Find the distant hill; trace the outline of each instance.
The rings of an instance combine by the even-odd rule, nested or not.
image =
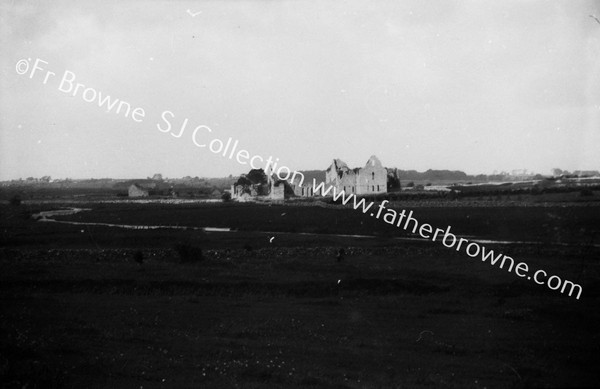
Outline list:
[[[63,179],[48,181],[44,181],[36,179],[4,181],[0,183],[0,187],[7,188],[20,188],[24,190],[44,189],[67,189],[125,191],[133,184],[146,185],[151,185],[158,190],[178,189],[182,190],[191,189],[196,189],[205,192],[217,190],[221,191],[230,187],[238,178],[230,176],[221,178],[210,178],[186,177],[182,178],[158,180],[150,178],[128,179],[112,179],[108,178],[98,179]]]
[[[473,176],[469,176],[464,172],[460,171],[440,170],[434,170],[430,169],[424,172],[418,172],[414,170],[402,170],[398,169],[397,172],[399,178],[401,182],[406,181],[429,181],[433,182],[442,181],[463,181],[473,179],[475,178]]]
[[[475,177],[469,176],[465,173],[461,171],[439,170],[428,170],[425,172],[419,172],[412,170],[388,169],[388,173],[395,171],[400,181],[405,183],[411,181],[428,181],[432,182],[447,181],[459,182],[471,180],[475,180]],[[306,171],[300,171],[304,176],[304,184],[311,184],[314,178],[317,183],[324,182],[326,177],[325,170],[310,170]]]

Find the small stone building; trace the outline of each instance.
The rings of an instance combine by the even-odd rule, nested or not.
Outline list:
[[[148,190],[137,184],[132,184],[128,189],[128,196],[131,197],[149,197],[149,190]]]
[[[269,197],[272,200],[279,200],[283,201],[285,198],[285,182],[286,181],[282,180],[271,179],[271,188],[270,192]]]

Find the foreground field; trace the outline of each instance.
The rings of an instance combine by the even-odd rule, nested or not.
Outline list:
[[[0,350],[3,387],[112,387],[121,388],[271,387],[328,388],[447,387],[461,388],[594,386],[600,379],[596,366],[600,319],[599,249],[589,244],[598,225],[595,210],[553,209],[526,214],[534,221],[525,224],[517,211],[502,219],[473,210],[438,215],[426,210],[421,216],[475,234],[465,215],[472,217],[484,237],[502,231],[502,239],[527,240],[537,237],[533,222],[551,223],[543,228],[565,237],[561,244],[492,246],[532,265],[581,283],[585,292],[580,300],[564,296],[431,242],[400,242],[368,219],[354,219],[354,214],[336,210],[299,210],[257,206],[221,209],[218,214],[213,208],[105,208],[100,212],[81,213],[64,219],[98,221],[172,224],[173,218],[192,225],[217,225],[240,228],[236,233],[203,233],[199,231],[142,231],[33,222],[22,215],[35,209],[4,209],[3,242],[0,260]],[[279,219],[304,216],[295,229],[327,228],[329,233],[355,233],[368,225],[376,238],[354,238],[316,234],[281,233],[288,226]],[[182,257],[181,244],[196,250]],[[341,247],[346,251],[340,263],[335,255]],[[247,220],[255,214],[253,225]]]

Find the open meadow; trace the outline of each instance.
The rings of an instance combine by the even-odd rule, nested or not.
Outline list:
[[[426,241],[358,211],[330,206],[220,203],[212,204],[141,204],[131,203],[45,204],[30,202],[17,206],[1,205],[0,294],[0,372],[4,388],[405,388],[503,388],[596,386],[600,379],[597,363],[600,346],[600,207],[597,202],[535,206],[426,206],[411,208],[418,220],[443,229],[450,225],[454,234],[489,242],[485,246],[583,286],[580,300],[547,288],[435,242]],[[32,214],[71,206],[89,210],[50,218],[82,224],[35,221]],[[131,229],[86,223],[174,227],[169,229]]]

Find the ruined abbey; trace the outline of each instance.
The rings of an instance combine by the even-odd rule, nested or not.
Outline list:
[[[242,201],[260,197],[273,200],[282,200],[287,196],[302,197],[312,197],[321,195],[321,193],[315,193],[314,190],[317,185],[324,183],[326,188],[333,187],[339,192],[343,191],[347,194],[362,195],[369,195],[383,193],[387,193],[388,187],[388,171],[376,156],[371,156],[362,168],[350,168],[346,163],[339,159],[334,159],[331,164],[325,171],[310,175],[302,173],[303,183],[278,180],[276,176],[268,177],[261,169],[253,170],[248,175],[243,175],[231,189],[232,198]]]
[[[326,171],[326,183],[335,187],[338,192],[343,190],[346,193],[352,193],[358,195],[385,193],[387,192],[387,171],[376,156],[371,156],[363,168],[358,168],[350,169],[347,164],[339,159],[334,159],[332,163]]]

